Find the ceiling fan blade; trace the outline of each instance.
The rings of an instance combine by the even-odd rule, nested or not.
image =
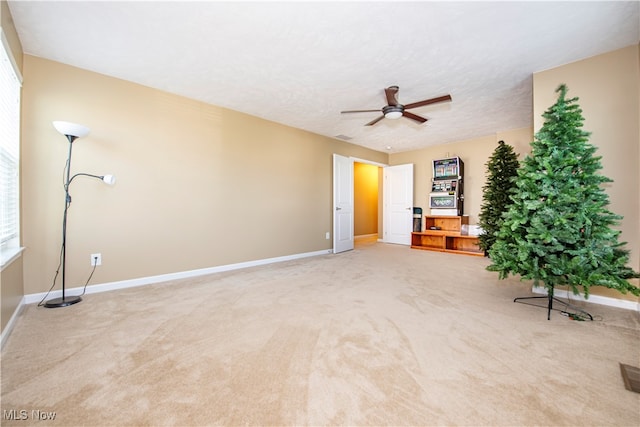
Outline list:
[[[355,110],[341,111],[341,113],[354,113],[371,112],[379,112],[382,110],[380,109],[376,109],[374,110]]]
[[[441,102],[450,101],[452,99],[450,95],[444,95],[446,96],[442,96],[426,100],[413,103],[405,105],[404,108],[407,109],[415,108],[432,104]]]
[[[394,106],[399,104],[397,100],[397,95],[399,88],[398,86],[391,86],[387,88],[385,88],[385,92],[388,104],[389,105]]]
[[[375,124],[381,120],[386,116],[383,115],[366,124],[365,126],[371,126]]]
[[[403,116],[416,121],[420,123],[423,123],[427,121],[427,119],[409,112],[405,111],[403,112]]]

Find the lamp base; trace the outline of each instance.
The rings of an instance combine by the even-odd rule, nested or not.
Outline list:
[[[45,307],[50,308],[64,307],[72,305],[82,301],[82,298],[79,296],[65,296],[65,298],[55,298],[48,301],[44,304]]]

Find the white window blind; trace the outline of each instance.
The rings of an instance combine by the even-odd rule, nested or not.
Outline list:
[[[0,214],[1,218],[0,229],[0,249],[4,250],[8,247],[19,247],[19,175],[20,131],[20,108],[21,82],[15,70],[5,43],[0,43],[0,186],[1,196]]]

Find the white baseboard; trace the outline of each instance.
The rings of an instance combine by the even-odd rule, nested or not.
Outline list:
[[[0,338],[0,350],[3,349],[14,327],[18,317],[22,312],[24,308],[25,302],[25,297],[23,297],[17,307],[14,311],[6,326],[3,329]]]
[[[632,310],[636,311],[640,311],[640,303],[627,300],[595,295],[591,294],[587,300],[583,295],[576,295],[566,290],[559,290],[555,289],[553,295],[559,298],[570,299],[577,301],[597,304]],[[548,295],[546,287],[540,287],[532,286],[532,293],[546,295]]]
[[[333,253],[331,249],[291,255],[251,261],[193,270],[119,281],[87,286],[85,294],[91,294],[159,283],[169,281],[240,269],[309,257],[329,254]],[[26,304],[38,303],[45,297],[46,292],[41,293],[25,295],[22,302]],[[83,287],[78,287],[69,289],[65,292],[71,295],[77,295],[82,293]],[[61,290],[49,292],[47,299],[61,297]]]

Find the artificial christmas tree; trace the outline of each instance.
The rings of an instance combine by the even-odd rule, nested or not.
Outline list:
[[[498,232],[502,223],[503,214],[507,211],[512,202],[510,196],[512,189],[515,188],[515,180],[519,166],[519,161],[512,147],[501,140],[487,163],[487,182],[483,189],[483,202],[479,216],[479,224],[484,232],[479,237],[479,245],[486,255],[495,241]]]
[[[511,197],[512,203],[504,218],[493,245],[489,252],[492,263],[487,269],[498,272],[501,280],[511,274],[520,275],[522,279],[532,279],[537,286],[541,281],[547,291],[548,305],[548,320],[554,299],[555,286],[568,286],[575,295],[583,292],[588,299],[590,286],[602,286],[639,295],[640,289],[626,280],[640,275],[628,267],[628,251],[623,249],[624,243],[618,242],[620,231],[611,228],[623,218],[607,210],[609,199],[601,184],[613,181],[597,172],[602,168],[599,157],[594,155],[596,148],[588,142],[589,133],[582,130],[583,118],[577,98],[566,99],[567,87],[561,84],[556,91],[559,95],[556,103],[543,114],[545,122],[533,141],[531,154],[526,157],[518,170],[515,189]]]

